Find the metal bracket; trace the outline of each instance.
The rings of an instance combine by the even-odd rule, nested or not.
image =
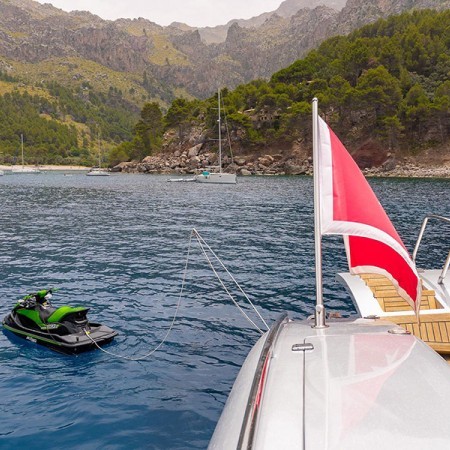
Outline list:
[[[396,335],[411,335],[411,332],[400,327],[396,328],[395,328],[388,330],[388,333]]]
[[[315,349],[314,348],[313,344],[309,343],[305,343],[301,344],[294,344],[292,347],[292,351],[294,352],[298,352],[303,351],[303,352],[307,351],[311,351]]]

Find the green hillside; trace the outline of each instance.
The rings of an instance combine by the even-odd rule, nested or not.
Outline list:
[[[130,113],[130,104],[124,99],[121,90],[112,88],[106,93],[96,92],[88,82],[73,88],[63,86],[53,81],[37,83],[31,86],[9,76],[0,73],[0,141],[2,145],[0,151],[0,163],[15,164],[20,151],[20,135],[24,135],[24,144],[26,148],[26,162],[32,164],[72,164],[91,165],[97,161],[99,138],[103,149],[108,150],[122,141],[130,139],[133,127],[139,115]]]
[[[414,148],[445,141],[449,138],[450,73],[450,11],[441,12],[425,11],[402,14],[360,29],[346,37],[338,37],[327,40],[315,51],[310,52],[306,58],[275,74],[272,78],[270,85],[274,90],[283,86],[288,90],[294,88],[293,105],[297,107],[315,96],[319,98],[322,111],[339,130],[347,134],[357,128],[355,138],[373,137],[385,141],[390,147],[403,146]]]

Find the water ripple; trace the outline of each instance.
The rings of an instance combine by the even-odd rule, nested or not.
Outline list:
[[[191,229],[196,228],[227,266],[269,323],[287,309],[292,317],[305,318],[314,312],[314,279],[312,185],[311,178],[241,178],[236,186],[209,186],[191,183],[167,183],[167,176],[118,175],[96,180],[79,173],[71,177],[53,173],[39,175],[0,177],[0,256],[2,300],[0,314],[5,315],[20,295],[48,286],[61,288],[54,300],[60,304],[89,305],[91,319],[108,324],[120,333],[108,351],[138,357],[151,351],[161,341],[170,326],[178,299]],[[1,449],[33,448],[44,433],[53,433],[44,446],[49,449],[118,449],[129,448],[168,449],[205,448],[236,375],[248,351],[259,336],[230,301],[209,268],[195,242],[177,321],[165,345],[146,362],[123,362],[98,351],[67,358],[7,334],[0,334],[0,413],[0,445]],[[374,180],[370,182],[408,246],[412,250],[423,215],[430,212],[450,216],[448,197],[450,182],[431,180]],[[324,238],[324,290],[327,306],[347,316],[356,313],[347,295],[334,281],[335,272],[347,269],[341,238]],[[450,248],[449,235],[432,231],[424,243],[429,249],[419,254],[419,264],[443,265],[441,247]],[[242,296],[234,289],[236,300],[243,301]]]

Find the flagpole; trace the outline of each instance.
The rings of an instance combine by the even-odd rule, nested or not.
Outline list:
[[[319,168],[319,154],[318,131],[318,99],[314,98],[312,101],[312,120],[313,142],[313,161],[314,193],[314,220],[315,242],[315,258],[316,280],[316,295],[315,318],[315,323],[314,328],[326,328],[327,326],[325,322],[325,308],[323,302],[322,273],[322,253],[321,230],[320,191]]]

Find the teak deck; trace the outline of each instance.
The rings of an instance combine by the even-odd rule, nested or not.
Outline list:
[[[432,312],[427,314],[420,314],[420,324],[414,315],[401,316],[391,315],[382,318],[393,322],[404,328],[426,343],[437,352],[444,356],[450,356],[450,313],[445,313],[433,314]],[[381,275],[373,274],[365,274],[360,276],[373,293],[383,311],[391,313],[411,310],[411,308],[404,299],[400,297],[390,280]],[[437,310],[442,309],[442,305],[437,301],[433,290],[427,290],[423,289],[422,294],[421,305],[420,310]]]

